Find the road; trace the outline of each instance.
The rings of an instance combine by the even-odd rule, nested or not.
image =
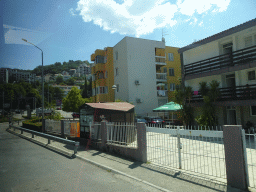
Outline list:
[[[116,191],[157,191],[156,189],[118,174],[114,174],[78,159],[70,159],[70,158],[50,150],[24,139],[10,133],[6,131],[7,124],[0,124],[0,149],[1,153],[0,158],[0,192],[9,192],[51,191],[91,191],[95,192]]]

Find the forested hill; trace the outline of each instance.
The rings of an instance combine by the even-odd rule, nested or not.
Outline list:
[[[62,72],[63,71],[67,71],[67,72],[71,69],[77,69],[77,67],[81,64],[85,63],[87,64],[91,64],[87,61],[83,61],[79,60],[76,61],[70,60],[67,62],[62,62],[64,63],[58,62],[54,63],[56,64],[47,65],[43,67],[44,74],[49,74],[47,73],[53,74],[57,74]],[[31,72],[36,74],[38,77],[38,75],[40,76],[42,72],[42,70],[41,72],[42,66],[40,65],[35,68],[36,69],[31,70]]]

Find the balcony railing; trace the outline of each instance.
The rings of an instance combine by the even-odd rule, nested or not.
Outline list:
[[[162,65],[166,65],[165,61],[165,57],[157,57],[156,55],[155,60],[156,64]]]
[[[234,87],[220,88],[220,95],[217,99],[216,101],[241,100],[249,100],[256,99],[256,84],[252,84],[254,85],[244,86],[238,86]],[[198,95],[193,95],[191,100],[192,104],[194,102],[199,102],[203,101],[203,97],[202,97],[200,92],[198,92]]]
[[[157,96],[160,97],[168,97],[167,90],[157,90]]]
[[[232,53],[225,54],[207,59],[192,63],[184,66],[185,71],[185,75],[190,75],[194,74],[203,73],[233,66],[247,64],[245,63],[251,62],[256,60],[256,45],[247,48],[232,52]]]
[[[167,81],[167,74],[165,73],[156,73],[156,80],[159,81]]]

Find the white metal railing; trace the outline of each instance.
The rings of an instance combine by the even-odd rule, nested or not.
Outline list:
[[[157,96],[162,97],[168,97],[167,90],[157,90]]]
[[[107,143],[112,144],[124,145],[130,147],[137,147],[137,127],[135,123],[119,122],[109,122],[111,123],[107,123]]]
[[[154,163],[179,169],[183,169],[189,172],[204,174],[223,181],[226,182],[226,173],[224,149],[223,138],[223,131],[218,131],[223,128],[217,127],[208,127],[206,130],[201,127],[175,126],[164,127],[150,126],[152,127],[147,126],[147,153],[148,161]]]
[[[167,74],[165,73],[156,73],[156,77],[157,81],[167,81]]]
[[[248,177],[248,186],[255,188],[256,188],[256,181],[255,183],[256,177],[256,140],[256,134],[254,129],[249,129],[243,138],[244,145],[246,146],[246,150],[244,150],[245,159],[246,169]]]
[[[90,126],[90,132],[91,136],[90,134],[91,139],[97,141],[101,141],[101,123],[99,122],[92,122]]]

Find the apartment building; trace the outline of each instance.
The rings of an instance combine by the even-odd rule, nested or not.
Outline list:
[[[29,72],[24,71],[16,69],[6,68],[0,68],[0,73],[2,78],[0,78],[0,81],[3,82],[3,81],[9,83],[7,82],[20,81],[22,79],[26,82],[31,83],[35,81],[36,77],[36,75]]]
[[[114,98],[133,103],[135,106],[135,114],[144,116],[149,115],[158,115],[152,111],[153,109],[166,103],[170,100],[172,93],[179,82],[177,79],[181,76],[180,63],[180,58],[178,52],[178,48],[165,46],[165,41],[156,41],[130,37],[125,37],[112,48],[109,47],[104,50],[96,50],[94,54],[91,56],[91,60],[95,62],[92,68],[93,82],[93,93],[95,102],[113,102]],[[112,88],[113,84],[117,86],[115,93]]]
[[[76,88],[80,89],[80,86],[76,86],[70,85],[72,86],[66,85],[58,85],[54,84],[56,85],[52,85],[52,87],[57,87],[63,90],[64,92],[64,97],[69,93],[67,92],[71,91],[72,87],[78,87]]]
[[[86,64],[80,64],[77,69],[76,72],[76,73],[80,73],[80,76],[86,76],[86,75],[91,73],[91,69],[90,66],[89,66]]]
[[[183,68],[183,78],[185,86],[192,86],[194,93],[191,103],[195,108],[203,106],[203,99],[199,90],[199,83],[203,81],[209,83],[213,80],[217,80],[220,84],[220,89],[221,95],[214,104],[217,108],[216,114],[220,125],[228,124],[229,125],[245,125],[249,121],[256,125],[256,77],[255,73],[256,67],[256,18],[247,22],[201,40],[182,48],[179,51]],[[195,117],[200,114],[200,110],[193,110],[198,112],[193,113]]]

